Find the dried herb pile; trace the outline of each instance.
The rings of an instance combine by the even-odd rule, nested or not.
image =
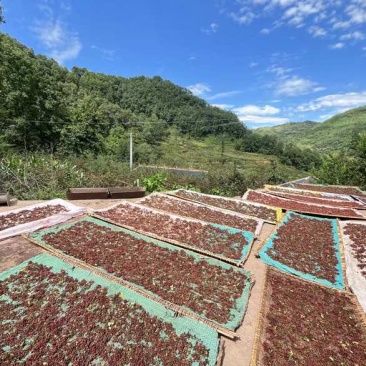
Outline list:
[[[123,299],[123,295],[107,295],[107,289],[90,281],[83,280],[79,281],[71,277],[64,271],[55,274],[48,266],[30,262],[24,269],[0,282],[0,365],[13,365],[19,363],[33,365],[71,365],[107,364],[112,365],[193,365],[208,365],[208,357],[209,351],[201,341],[187,332],[179,334],[171,324],[151,315],[140,305]]]
[[[328,366],[339,365],[365,365],[366,335],[365,328],[357,313],[349,295],[332,290],[287,276],[270,269],[267,278],[267,304],[268,308],[265,315],[264,326],[260,348],[260,364],[268,366],[281,365],[301,365],[305,366],[324,365]]]
[[[284,209],[318,215],[321,216],[346,217],[350,218],[365,219],[365,217],[359,213],[352,209],[346,208],[340,208],[317,205],[292,200],[271,195],[256,191],[250,191],[247,197],[248,200],[259,203],[270,205]]]
[[[28,209],[22,210],[21,212],[5,214],[6,215],[0,215],[0,231],[22,224],[38,220],[43,219],[47,217],[67,211],[65,207],[61,205],[48,205],[41,207],[37,207],[30,210]]]
[[[162,210],[179,215],[185,216],[209,222],[232,227],[249,232],[255,233],[258,223],[256,220],[237,216],[220,211],[216,209],[194,203],[189,201],[176,199],[168,196],[160,195],[150,195],[138,204],[142,204],[145,206]]]
[[[143,240],[116,227],[117,231],[90,221],[84,220],[59,231],[41,236],[41,240],[56,249],[96,267],[100,267],[114,275],[141,287],[175,304],[186,307],[200,315],[221,324],[225,324],[233,320],[236,313],[236,323],[238,323],[243,313],[243,309],[235,310],[238,305],[239,299],[243,298],[245,289],[249,286],[249,278],[243,270],[226,264],[219,265],[220,261],[202,259],[183,250],[173,249],[170,245],[160,246],[151,241]],[[31,237],[37,237],[37,233]]]
[[[239,200],[229,199],[222,197],[217,196],[212,196],[196,192],[183,190],[178,190],[173,194],[178,197],[191,200],[210,205],[255,217],[270,221],[276,222],[276,210],[262,206],[253,205],[248,202],[246,202]]]
[[[121,204],[106,211],[98,212],[98,216],[118,224],[125,225],[143,233],[150,233],[165,239],[172,240],[214,253],[233,260],[241,261],[244,257],[244,253],[248,250],[251,243],[249,236],[242,231],[235,229],[225,229],[217,227],[213,225],[195,221],[189,221],[183,218],[172,217],[168,214],[160,213],[151,209],[134,205]]]

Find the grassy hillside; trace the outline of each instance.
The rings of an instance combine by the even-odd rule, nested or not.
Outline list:
[[[265,155],[236,151],[232,143],[226,141],[222,150],[221,140],[216,137],[209,137],[204,140],[195,140],[191,138],[172,135],[161,144],[161,158],[151,160],[148,167],[134,163],[134,169],[130,170],[128,161],[122,161],[115,156],[102,155],[96,156],[91,155],[65,158],[44,154],[11,155],[0,159],[0,192],[5,191],[20,199],[49,199],[58,197],[65,198],[67,187],[102,187],[126,185],[132,185],[138,180],[150,190],[168,190],[180,188],[194,188],[206,193],[211,193],[232,196],[240,196],[249,188],[258,188],[267,183],[275,183],[291,180],[306,175],[306,173],[289,166],[281,164],[277,157]],[[205,169],[209,173],[203,175],[177,174],[169,170],[156,169],[155,167],[168,167]],[[136,142],[135,147],[140,143]]]
[[[287,124],[270,128],[257,129],[257,133],[263,135],[267,134],[271,135],[275,135],[288,142],[292,142],[303,147],[311,147],[317,149],[318,151],[341,150],[348,148],[354,134],[366,130],[366,106],[364,106],[341,113],[321,123],[307,122]]]
[[[303,122],[293,122],[280,125],[272,127],[264,127],[256,129],[255,132],[256,132],[263,136],[264,135],[276,136],[280,137],[284,140],[292,141],[293,139],[300,138],[306,134],[318,125],[318,122],[308,121]]]
[[[162,143],[162,154],[161,163],[167,166],[200,169],[211,171],[224,170],[234,170],[234,166],[238,172],[243,173],[247,176],[259,176],[262,174],[266,175],[271,173],[271,161],[275,161],[277,166],[278,174],[287,179],[295,179],[302,176],[306,173],[293,167],[286,165],[280,163],[278,157],[254,153],[249,153],[235,150],[233,142],[227,141],[223,141],[213,135],[203,140],[197,140],[176,136],[170,136],[166,141]]]

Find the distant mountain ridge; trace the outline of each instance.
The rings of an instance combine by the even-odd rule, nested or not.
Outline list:
[[[256,133],[263,135],[271,135],[279,138],[288,143],[290,142],[296,144],[301,147],[308,147],[313,148],[319,151],[338,151],[347,149],[350,146],[353,136],[358,133],[366,130],[366,106],[356,108],[336,115],[321,123],[310,121],[290,123],[272,127],[257,128]]]

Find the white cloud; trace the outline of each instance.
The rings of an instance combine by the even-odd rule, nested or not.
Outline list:
[[[283,19],[287,20],[289,25],[292,25],[298,27],[304,26],[305,19],[311,15],[316,14],[324,10],[323,1],[312,1],[306,0],[308,1],[299,1],[285,11],[283,15]]]
[[[281,66],[277,63],[280,62],[281,63],[279,54],[273,54],[270,60],[275,62],[267,68],[266,72],[273,74],[275,77],[275,81],[269,82],[266,86],[274,90],[275,95],[280,96],[295,96],[304,95],[321,91],[325,89],[316,82],[293,74],[294,68],[292,68]],[[285,59],[289,59],[289,55],[285,55]]]
[[[112,61],[115,59],[116,51],[117,50],[112,50],[104,49],[94,45],[92,45],[91,48],[96,50],[99,51],[104,59]]]
[[[214,31],[214,33],[218,30],[219,26],[217,23],[211,23],[210,26],[211,29],[213,33]]]
[[[60,8],[65,11],[71,11],[72,8],[70,3],[65,2],[61,1],[60,4]]]
[[[187,85],[187,89],[191,91],[195,96],[202,96],[211,91],[211,90],[210,86],[204,83],[196,83],[196,84],[188,86]]]
[[[327,31],[324,29],[318,26],[311,26],[308,30],[310,34],[314,37],[323,37],[327,35]]]
[[[365,38],[364,34],[362,32],[358,31],[353,31],[355,32],[348,33],[341,36],[340,35],[340,40],[364,40]]]
[[[75,59],[77,58],[82,48],[82,45],[78,38],[79,37],[70,36],[68,40],[68,42],[67,47],[62,48],[58,49],[53,49],[50,54],[50,57],[54,59],[61,64],[68,60]]]
[[[60,20],[48,20],[42,22],[38,20],[33,28],[34,32],[38,35],[39,39],[43,44],[49,48],[59,47],[63,42],[65,30]]]
[[[235,12],[230,13],[231,18],[237,23],[247,25],[253,22],[253,21],[256,17],[256,15],[251,11],[247,8],[240,8],[242,9],[238,12],[240,13],[233,13]]]
[[[288,118],[281,117],[275,116],[281,112],[281,109],[268,105],[263,106],[251,105],[246,105],[242,107],[232,108],[231,111],[237,115],[240,121],[247,123],[272,125],[276,125],[285,123],[289,121]]]
[[[211,23],[209,27],[207,28],[201,28],[201,32],[207,35],[211,35],[217,32],[218,28],[219,28],[219,24],[215,23]]]
[[[329,37],[338,38],[342,35],[338,33],[344,29],[348,29],[352,32],[358,31],[357,27],[366,24],[366,0],[225,0],[233,5],[222,10],[236,22],[243,25],[247,25],[260,19],[266,21],[260,33],[267,35],[276,29],[286,26],[299,29],[304,28],[312,37],[319,38]]]
[[[237,108],[236,107],[233,111],[238,114],[243,115],[255,115],[260,116],[275,115],[279,113],[281,109],[268,105],[266,105],[263,107],[258,106],[254,105],[245,105],[245,106]]]
[[[260,63],[255,62],[251,62],[249,65],[250,68],[254,68],[260,65],[258,64]]]
[[[269,1],[272,6],[278,5],[282,7],[290,6],[291,5],[295,3],[296,3],[297,0],[271,0],[273,1]]]
[[[343,42],[340,42],[336,43],[332,45],[330,45],[330,48],[333,49],[341,49],[345,47],[345,44]]]
[[[262,28],[264,29],[261,29],[260,33],[264,35],[267,35],[271,32],[270,29],[266,28]]]
[[[284,124],[289,122],[289,118],[275,117],[265,116],[261,116],[243,115],[245,116],[238,115],[238,117],[241,122],[248,123],[273,125],[277,125]]]
[[[228,104],[212,104],[212,106],[225,110],[230,110],[235,106]]]
[[[267,68],[267,72],[269,72],[276,75],[276,76],[280,78],[284,78],[288,77],[288,73],[289,74],[295,69],[291,68],[288,68],[276,65],[277,64],[273,64]]]
[[[280,103],[283,101],[280,99],[273,99],[268,101],[271,103]]]
[[[45,2],[39,5],[39,8],[43,15],[43,19],[35,21],[32,31],[36,34],[39,40],[47,49],[47,54],[61,64],[68,60],[77,58],[82,48],[82,44],[80,40],[77,32],[70,31],[66,22],[62,21],[61,18],[54,15],[54,9],[50,6],[56,3],[52,2]],[[69,12],[72,8],[63,1],[60,6],[60,12],[62,13]]]
[[[341,94],[335,94],[323,96],[313,100],[307,103],[302,104],[297,107],[297,111],[302,112],[311,112],[326,109],[331,109],[335,108],[340,109],[342,107],[343,111],[349,109],[364,105],[366,105],[366,91],[361,92],[356,92]]]
[[[357,1],[358,0],[353,0],[351,5],[347,6],[346,10],[346,14],[350,17],[349,18],[348,22],[351,24],[361,24],[366,23],[366,5],[365,1],[361,0]]]
[[[293,76],[289,78],[278,82],[276,87],[275,92],[278,95],[291,96],[295,96],[304,95],[317,92],[324,90],[324,88],[317,85],[317,83],[307,79],[301,78],[297,76]]]
[[[228,98],[241,93],[241,91],[237,90],[233,91],[231,91],[220,93],[215,94],[211,96],[206,97],[206,99],[211,101],[221,99]]]

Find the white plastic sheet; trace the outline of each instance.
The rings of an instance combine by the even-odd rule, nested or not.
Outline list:
[[[300,194],[305,195],[310,194],[310,197],[324,198],[329,199],[345,201],[349,201],[351,202],[356,201],[349,195],[332,193],[326,192],[312,191],[294,188],[289,187],[285,186],[281,186],[265,185],[264,187],[266,191],[272,192],[270,191],[285,192],[295,194]]]
[[[346,274],[349,286],[357,297],[360,304],[364,311],[366,312],[366,278],[362,274],[360,268],[358,268],[358,260],[353,254],[351,246],[353,242],[349,236],[345,234],[345,229],[348,224],[354,224],[359,225],[366,226],[366,223],[363,221],[356,221],[341,221],[340,224],[341,229],[344,247],[344,252],[346,263]],[[366,241],[366,238],[363,239]]]
[[[49,227],[66,221],[72,218],[82,215],[86,213],[88,209],[76,206],[64,200],[60,199],[55,199],[49,201],[9,211],[1,212],[0,217],[8,215],[11,213],[20,213],[24,211],[42,207],[60,205],[64,207],[67,211],[50,216],[43,219],[37,220],[22,224],[17,225],[4,230],[0,231],[0,240],[1,240],[28,232],[32,232],[42,228]]]

